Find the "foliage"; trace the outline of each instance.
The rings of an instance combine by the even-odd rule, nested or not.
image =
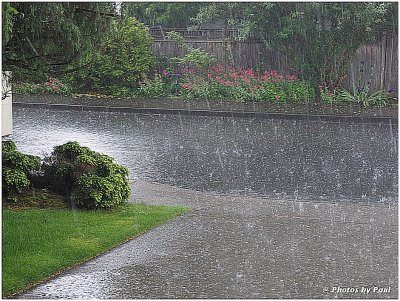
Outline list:
[[[190,23],[190,19],[195,16],[199,12],[199,8],[204,5],[203,3],[193,2],[122,2],[122,14],[125,16],[132,16],[149,26],[161,25],[165,27],[182,28],[186,28]]]
[[[8,200],[16,201],[18,196],[26,190],[31,184],[29,177],[32,172],[38,170],[40,165],[40,158],[35,156],[24,154],[18,151],[14,142],[12,141],[2,141],[2,191],[3,199],[7,201]]]
[[[321,100],[325,102],[334,103],[340,102],[361,104],[365,107],[371,106],[371,105],[380,107],[388,105],[390,98],[392,98],[390,94],[382,90],[377,91],[371,94],[370,92],[370,88],[372,84],[373,76],[373,66],[371,65],[372,72],[367,79],[363,79],[361,75],[358,80],[358,87],[354,86],[353,89],[353,93],[345,89],[339,88],[334,89],[330,89],[326,82],[319,86],[320,92]],[[364,63],[362,63],[360,67],[363,68]],[[362,68],[361,71],[365,71]],[[365,72],[359,72],[362,74]]]
[[[182,65],[191,66],[202,68],[207,68],[216,63],[216,59],[215,55],[211,55],[199,48],[190,48],[188,53],[181,58],[176,58],[177,62]]]
[[[194,21],[200,24],[211,20],[224,19],[227,24],[239,24],[242,38],[253,37],[262,40],[268,46],[286,55],[294,68],[298,71],[303,78],[311,80],[315,85],[326,82],[330,91],[337,87],[347,71],[349,63],[359,46],[373,42],[379,38],[384,30],[397,31],[397,3],[359,2],[294,2],[288,3],[284,2],[228,3],[211,3],[201,8]]]
[[[4,70],[12,70],[16,80],[33,80],[44,81],[48,75],[54,76],[61,73],[70,71],[85,53],[89,53],[98,47],[99,42],[104,34],[108,31],[111,19],[115,18],[115,3],[97,2],[7,2],[2,4],[3,18],[2,22],[3,28],[2,60]]]
[[[3,45],[7,44],[12,36],[13,30],[13,17],[19,12],[9,3],[6,2],[2,4],[2,15],[3,19],[2,26],[2,45]]]
[[[332,104],[340,101],[339,97],[338,96],[338,90],[336,89],[332,91],[331,91],[325,86],[321,85],[320,87],[319,85],[320,93],[320,97],[322,101],[328,103]]]
[[[154,63],[154,58],[151,52],[150,47],[152,39],[144,25],[140,23],[134,18],[127,18],[119,22],[114,22],[112,32],[103,41],[98,50],[93,52],[90,56],[82,60],[81,64],[87,66],[76,73],[69,76],[69,79],[77,91],[97,92],[119,96],[129,96],[137,85],[138,81],[142,78]]]
[[[138,96],[157,99],[160,98],[168,97],[174,94],[174,87],[176,90],[176,85],[165,77],[159,74],[155,74],[154,79],[150,79],[146,78],[141,82],[137,92]]]
[[[190,47],[191,46],[187,43],[185,41],[182,35],[175,31],[170,31],[166,33],[166,38],[169,40],[171,40],[177,43],[178,46],[185,49],[189,49]]]
[[[246,69],[230,67],[226,69],[221,65],[216,65],[206,69],[202,68],[186,68],[182,70],[182,74],[164,70],[159,74],[157,74],[154,80],[147,80],[141,83],[138,94],[142,96],[155,98],[164,97],[169,97],[175,94],[184,99],[229,99],[238,100],[243,102],[250,101],[268,101],[281,102],[292,101],[297,102],[313,100],[315,96],[313,87],[306,81],[298,80],[295,75],[291,75],[285,76],[275,71],[260,71],[256,72],[252,69]]]
[[[205,73],[198,69],[190,69],[183,75],[182,80],[180,93],[181,97],[192,99],[232,99],[239,100],[243,102],[250,101],[266,101],[281,102],[292,101],[296,102],[301,101],[307,101],[314,98],[314,91],[310,84],[305,81],[299,81],[295,75],[284,76],[275,71],[270,71],[256,72],[252,69],[246,69],[230,67],[226,69],[221,66],[213,66]]]
[[[86,147],[80,146],[78,142],[69,142],[59,146],[56,146],[50,156],[46,157],[42,165],[43,175],[47,182],[50,183],[49,189],[61,194],[71,196],[74,204],[81,208],[91,209],[104,208],[113,208],[125,202],[129,198],[131,191],[128,177],[129,175],[128,169],[115,163],[111,157],[93,151]]]
[[[171,58],[171,62],[174,62],[180,65],[187,66],[202,68],[207,68],[216,63],[216,59],[215,55],[211,55],[199,48],[193,48],[190,44],[185,42],[183,38],[179,33],[173,31],[167,32],[167,39],[175,41],[179,47],[186,49],[188,53],[181,57],[175,57]]]
[[[86,261],[136,236],[188,211],[186,208],[174,206],[148,206],[140,204],[130,204],[109,212],[50,209],[3,210],[2,223],[3,238],[2,249],[2,289],[3,299],[49,277],[79,263]]]
[[[71,88],[69,85],[65,84],[60,80],[52,77],[48,77],[47,81],[39,84],[32,83],[16,82],[13,85],[13,92],[17,94],[66,94],[66,95],[71,93]]]
[[[353,94],[348,91],[344,89],[338,89],[338,97],[339,101],[359,103],[366,107],[373,105],[380,107],[388,105],[390,97],[389,94],[381,90],[375,92],[369,95],[367,90],[358,90]]]
[[[361,104],[365,107],[374,106],[383,107],[388,105],[390,98],[390,94],[382,90],[377,91],[371,94],[368,93],[368,89],[359,88],[353,93],[345,89],[336,89],[332,91],[325,87],[320,87],[320,95],[323,102],[333,103],[337,103],[341,102],[346,103],[352,103]]]

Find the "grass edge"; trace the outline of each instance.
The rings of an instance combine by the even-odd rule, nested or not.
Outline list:
[[[45,283],[68,271],[73,269],[88,262],[97,258],[139,237],[147,233],[148,232],[168,223],[177,218],[181,217],[186,214],[192,211],[192,208],[179,206],[175,207],[180,207],[186,209],[186,211],[182,212],[163,221],[158,224],[154,225],[154,226],[128,238],[107,249],[85,259],[70,266],[64,268],[37,282],[32,283],[21,289],[15,292],[11,293],[7,295],[2,295],[2,299],[12,299],[17,296],[24,293],[29,290],[35,287]]]

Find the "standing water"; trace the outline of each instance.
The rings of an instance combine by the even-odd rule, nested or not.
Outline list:
[[[165,115],[151,115],[123,112],[84,111],[17,107],[14,110],[14,140],[22,152],[43,156],[51,151],[54,146],[70,141],[76,141],[94,150],[114,157],[117,162],[130,168],[132,180],[146,180],[196,190],[228,194],[240,194],[266,196],[270,198],[333,201],[397,202],[397,125],[392,122],[375,123],[344,122],[253,118]]]

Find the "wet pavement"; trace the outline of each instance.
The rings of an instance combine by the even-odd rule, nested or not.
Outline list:
[[[272,118],[241,118],[214,116],[196,116],[160,114],[144,114],[125,112],[58,110],[54,108],[14,106],[14,140],[21,151],[40,156],[51,151],[54,146],[75,140],[94,150],[111,156],[119,163],[129,168],[132,180],[142,180],[202,191],[260,196],[276,199],[289,199],[339,201],[386,202],[397,203],[398,176],[397,171],[398,147],[398,124],[390,122],[342,122]]]
[[[139,181],[134,183],[134,201],[152,204],[178,204],[192,207],[193,211],[167,223],[108,253],[67,272],[17,297],[26,299],[35,298],[43,299],[58,298],[69,299],[200,298],[285,298],[298,299],[321,298],[398,298],[397,261],[398,240],[397,221],[397,206],[385,204],[335,203],[322,202],[276,201],[254,197],[219,195],[188,190],[161,184]]]
[[[187,205],[193,209],[190,213],[169,222],[101,256],[28,291],[18,298],[112,299],[155,298],[301,298],[398,298],[398,176],[397,172],[398,146],[397,122],[360,120],[352,122],[269,118],[237,118],[226,116],[193,116],[177,114],[142,114],[121,111],[115,112],[14,106],[14,140],[21,151],[42,156],[54,146],[72,140],[113,157],[131,171],[133,193],[132,202]]]

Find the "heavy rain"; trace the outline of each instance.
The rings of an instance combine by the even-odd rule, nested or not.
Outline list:
[[[3,258],[3,298],[34,299],[398,299],[398,6],[395,2],[106,2],[3,2],[2,152]]]

